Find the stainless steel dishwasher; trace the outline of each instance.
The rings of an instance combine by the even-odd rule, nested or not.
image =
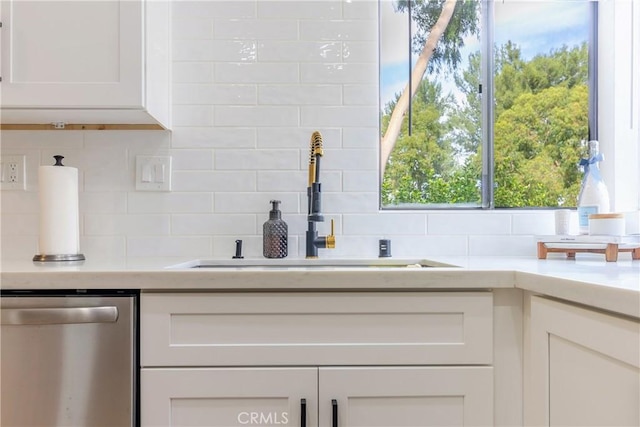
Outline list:
[[[137,310],[139,298],[138,291],[91,291],[81,290],[40,292],[34,291],[3,291],[0,310],[1,324],[1,368],[0,372],[1,392],[0,424],[4,427],[61,426],[138,426],[138,353]]]

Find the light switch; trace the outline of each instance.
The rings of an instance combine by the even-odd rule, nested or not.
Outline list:
[[[152,173],[152,169],[150,165],[146,164],[142,166],[142,183],[149,183],[153,182],[152,176],[151,171]]]
[[[159,183],[164,183],[165,181],[165,165],[163,164],[154,164],[154,182]]]
[[[143,191],[171,191],[171,156],[148,156],[140,155],[136,157],[136,190]]]

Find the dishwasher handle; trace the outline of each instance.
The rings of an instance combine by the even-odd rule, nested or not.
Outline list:
[[[102,323],[112,323],[117,321],[118,317],[118,308],[114,306],[101,306],[97,307],[74,307],[52,308],[4,308],[0,311],[1,325],[42,325],[65,324]]]

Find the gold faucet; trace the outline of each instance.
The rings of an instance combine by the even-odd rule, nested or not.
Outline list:
[[[312,134],[310,142],[309,177],[309,185],[307,189],[308,203],[308,229],[306,233],[306,258],[318,258],[318,248],[335,248],[334,219],[331,220],[331,231],[329,235],[325,236],[319,236],[316,227],[316,222],[323,222],[324,218],[321,212],[321,185],[319,181],[320,169],[320,160],[323,155],[322,138],[320,132],[316,131]]]

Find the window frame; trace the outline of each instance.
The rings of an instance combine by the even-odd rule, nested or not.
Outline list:
[[[482,109],[481,114],[483,162],[481,176],[481,200],[479,205],[475,206],[449,204],[445,205],[432,204],[404,206],[385,206],[382,202],[382,176],[380,176],[378,192],[379,206],[379,211],[427,211],[432,210],[438,212],[449,210],[461,211],[526,210],[552,210],[558,207],[495,207],[494,198],[495,181],[494,176],[494,128],[495,118],[494,97],[494,75],[495,71],[494,38],[495,19],[494,10],[496,0],[478,0],[481,4],[480,31],[483,36],[480,40],[481,70],[481,76],[480,80],[482,85],[481,102]],[[598,93],[599,69],[600,64],[598,52],[599,40],[599,23],[598,0],[587,0],[590,4],[588,75],[589,96],[588,103],[588,129],[589,139],[599,139],[599,118],[598,109],[600,105]],[[411,54],[409,60],[409,76],[412,68]],[[411,105],[407,114],[411,117]],[[380,115],[380,128],[382,123],[382,115]],[[638,170],[638,179],[640,182],[640,170]],[[640,193],[637,205],[640,206]],[[409,50],[411,47],[411,41],[409,37]],[[412,20],[408,15],[409,23]],[[615,197],[612,202],[613,209]]]

